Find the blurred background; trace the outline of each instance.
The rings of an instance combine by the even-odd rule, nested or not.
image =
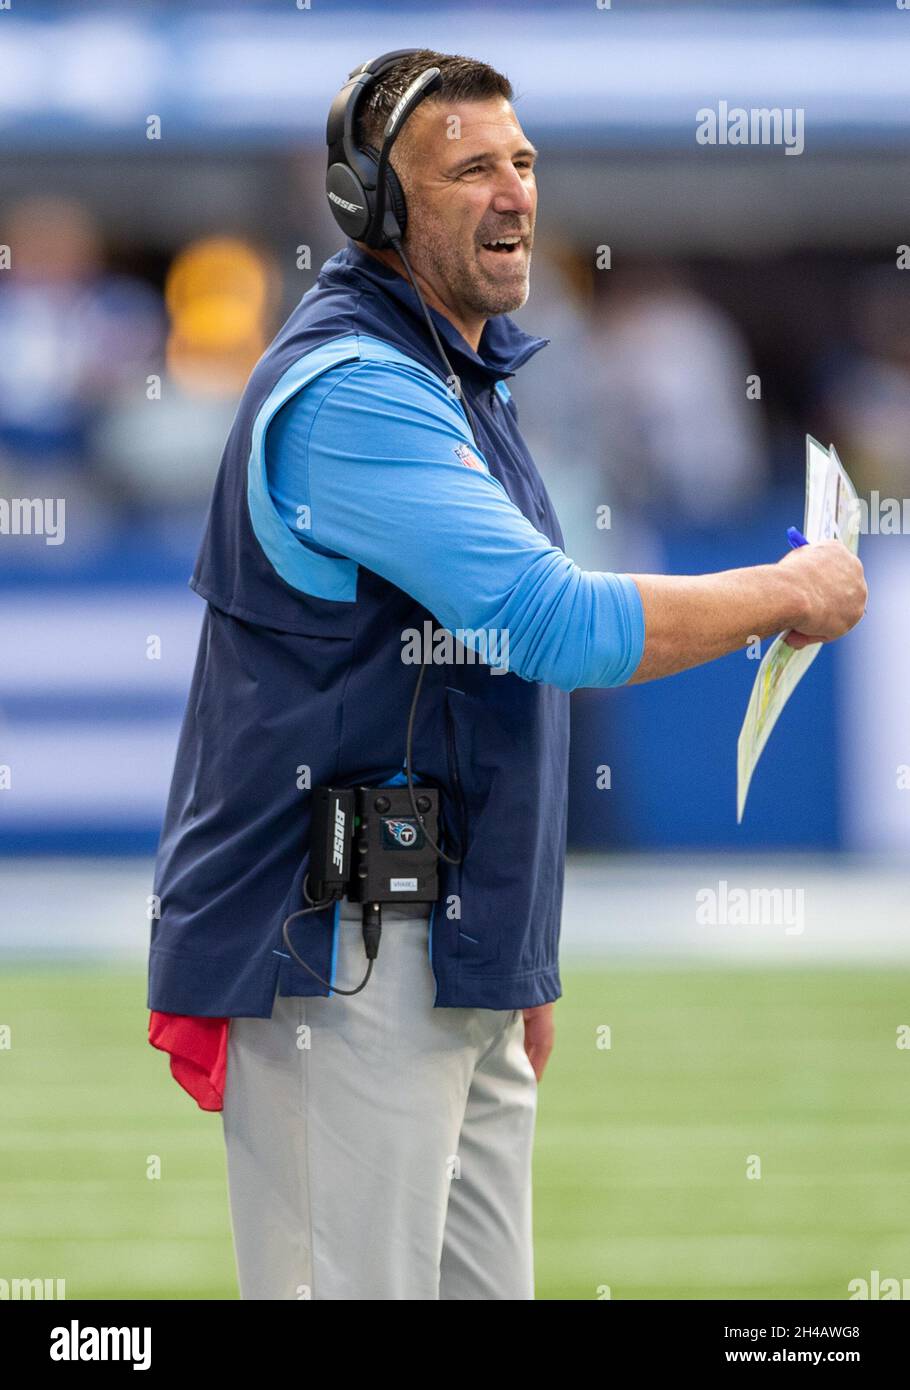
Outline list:
[[[743,825],[735,821],[736,741],[758,663],[745,652],[642,688],[575,692],[561,1036],[541,1092],[536,1213],[540,1298],[697,1298],[844,1298],[850,1278],[910,1277],[910,1143],[907,1135],[910,920],[910,552],[906,533],[874,519],[910,491],[910,13],[891,3],[677,4],[325,2],[15,4],[0,16],[0,257],[0,460],[0,498],[65,498],[65,539],[0,532],[0,808],[2,899],[0,1018],[13,1042],[1,1050],[0,1277],[66,1278],[69,1297],[236,1298],[218,1117],[198,1113],[145,1041],[146,896],[203,607],[187,586],[224,441],[249,370],[342,240],[322,198],[326,109],[352,66],[387,49],[417,44],[485,59],[512,78],[520,122],[541,153],[531,297],[516,319],[552,342],[510,382],[522,427],[562,521],[568,554],[586,569],[687,574],[776,561],[803,515],[806,433],[835,446],[874,518],[859,545],[871,590],[867,619],[842,642],[824,649],[785,711],[755,774]],[[696,111],[719,105],[804,110],[805,150],[696,143]],[[697,924],[695,894],[720,884],[804,892],[804,926]],[[745,1179],[747,1156],[763,1157],[762,1178]],[[162,1179],[146,1178],[146,1156],[162,1156]]]

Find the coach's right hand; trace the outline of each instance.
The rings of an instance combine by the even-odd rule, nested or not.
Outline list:
[[[865,612],[867,592],[862,562],[839,540],[833,539],[794,548],[780,560],[779,564],[793,566],[806,604],[797,626],[784,638],[788,644],[798,649],[810,644],[831,641],[841,637],[859,622]]]

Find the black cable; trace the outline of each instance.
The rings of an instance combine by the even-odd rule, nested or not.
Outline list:
[[[451,364],[443,347],[435,325],[399,239],[393,238],[391,242],[405,267],[410,282],[417,296],[437,351],[448,373],[447,386],[452,378],[458,383],[456,395],[465,412],[474,443],[480,448],[474,420],[466,395],[462,390],[460,379]]]
[[[437,351],[447,372],[447,386],[453,378],[458,384],[457,397],[462,404],[475,445],[480,448],[474,420],[466,395],[461,389],[461,384],[443,347],[431,315],[402,246],[400,239],[392,238],[391,243],[403,264],[421,307]],[[405,765],[409,797],[414,815],[420,824],[431,847],[445,861],[455,865],[463,863],[463,852],[457,857],[448,856],[433,840],[426,829],[423,816],[417,810],[412,779],[412,740],[414,720],[426,664],[422,663],[412,700],[408,722]]]
[[[369,981],[378,951],[381,934],[381,908],[379,903],[364,903],[362,929],[368,964],[365,975],[355,989],[342,989],[323,978],[298,955],[291,944],[288,931],[289,925],[295,918],[325,909],[338,899],[333,897],[318,903],[312,902],[307,887],[308,871],[304,878],[303,891],[311,906],[295,911],[286,918],[282,927],[283,940],[293,959],[317,980],[335,994],[351,996],[360,992]]]

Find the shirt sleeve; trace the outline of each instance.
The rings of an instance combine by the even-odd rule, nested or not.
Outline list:
[[[278,512],[301,543],[356,561],[411,595],[447,629],[505,633],[508,669],[527,680],[550,683],[564,690],[623,685],[634,672],[644,650],[644,614],[639,590],[629,575],[583,570],[536,528],[508,496],[474,443],[463,410],[441,380],[422,367],[360,361],[333,368],[285,403],[270,424],[265,445],[269,492]],[[302,503],[309,508],[310,529],[302,536],[298,520]]]

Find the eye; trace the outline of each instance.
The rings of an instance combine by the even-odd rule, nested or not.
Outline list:
[[[481,172],[484,166],[478,164],[470,167],[462,171],[462,176],[476,172]]]

